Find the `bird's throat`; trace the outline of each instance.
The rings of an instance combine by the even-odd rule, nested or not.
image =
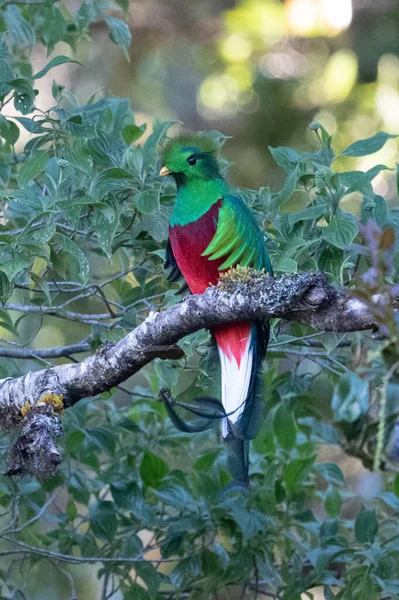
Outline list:
[[[224,197],[228,190],[226,182],[221,178],[216,178],[212,179],[198,179],[186,182],[182,185],[178,187],[174,209],[171,216],[170,223],[172,227],[176,225],[184,226],[197,220],[203,216],[216,202]]]

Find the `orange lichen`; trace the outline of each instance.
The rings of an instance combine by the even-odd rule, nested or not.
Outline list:
[[[37,403],[37,406],[40,406],[40,404],[46,404],[52,406],[52,414],[64,414],[63,394],[55,394],[48,392],[42,396]]]
[[[27,400],[23,406],[22,405],[21,411],[20,411],[23,417],[26,417],[28,413],[32,408],[32,406],[30,402],[28,401]]]

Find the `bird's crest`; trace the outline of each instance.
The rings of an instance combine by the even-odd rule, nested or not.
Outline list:
[[[214,140],[204,135],[186,134],[188,135],[181,135],[169,140],[165,146],[163,153],[163,159],[165,163],[169,160],[176,150],[190,149],[199,151],[200,153],[213,154],[217,152],[219,148]]]

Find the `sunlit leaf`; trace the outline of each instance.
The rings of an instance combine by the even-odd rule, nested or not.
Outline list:
[[[371,137],[355,142],[345,149],[340,155],[343,156],[359,157],[375,153],[382,148],[389,139],[397,138],[397,134],[389,134],[384,132],[380,132],[375,135]]]

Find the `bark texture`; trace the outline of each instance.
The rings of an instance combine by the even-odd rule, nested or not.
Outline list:
[[[365,303],[329,285],[324,273],[310,273],[287,276],[277,279],[265,276],[256,276],[246,281],[225,280],[220,287],[209,288],[204,294],[188,296],[181,302],[162,312],[151,313],[144,322],[113,346],[106,346],[95,354],[76,364],[61,365],[29,373],[23,377],[12,379],[8,378],[0,381],[0,424],[5,431],[17,426],[24,426],[22,434],[14,444],[11,453],[10,473],[23,471],[24,455],[27,463],[27,472],[40,474],[47,470],[37,460],[39,455],[51,458],[51,462],[56,464],[60,461],[52,439],[60,434],[60,410],[71,406],[83,398],[91,397],[108,390],[126,380],[154,358],[179,358],[183,353],[176,344],[183,337],[200,329],[230,321],[260,319],[268,319],[276,317],[309,325],[318,330],[350,332],[377,327],[373,313]],[[384,297],[376,296],[374,300],[378,304],[385,301]],[[43,447],[38,440],[47,440]]]

